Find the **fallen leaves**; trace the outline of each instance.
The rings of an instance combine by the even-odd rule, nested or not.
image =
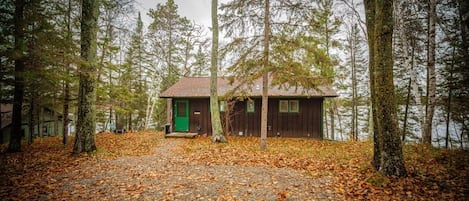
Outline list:
[[[200,138],[192,141],[182,148],[189,158],[208,165],[234,165],[282,168],[287,167],[307,172],[314,179],[328,178],[329,182],[324,182],[321,186],[317,186],[322,193],[328,191],[339,194],[338,198],[354,200],[431,200],[435,199],[448,200],[460,200],[467,196],[468,191],[469,155],[466,151],[452,151],[437,149],[431,149],[418,145],[406,146],[404,152],[409,174],[407,178],[389,178],[374,171],[370,163],[372,155],[372,142],[333,142],[302,139],[268,138],[268,150],[264,151],[259,150],[259,139],[246,137],[229,137],[229,144],[213,144],[208,139]],[[284,194],[279,194],[279,200],[284,199]]]
[[[56,180],[66,173],[74,172],[78,166],[87,163],[91,164],[98,160],[109,160],[124,156],[138,156],[150,153],[158,141],[158,134],[149,132],[141,132],[139,133],[129,133],[122,135],[116,135],[111,133],[97,134],[97,142],[98,149],[97,153],[76,155],[71,154],[73,144],[73,140],[65,147],[61,142],[61,137],[52,137],[36,139],[32,145],[23,145],[23,152],[15,153],[1,153],[0,158],[0,201],[6,198],[14,200],[37,200],[42,198],[49,193],[51,189],[57,188],[60,181]],[[63,192],[63,196],[73,198],[78,198],[82,196],[83,190],[89,188],[86,186],[75,186],[70,193]],[[68,178],[64,177],[60,180],[70,180],[78,178]],[[81,173],[88,174],[94,174],[90,171]],[[6,150],[3,146],[1,150]]]
[[[220,200],[239,200],[242,196],[249,197],[263,196],[258,189],[267,188],[274,192],[272,199],[288,200],[295,196],[292,189],[304,188],[302,183],[295,183],[288,171],[281,172],[282,168],[298,170],[303,175],[310,175],[313,181],[307,193],[313,195],[310,199],[353,200],[463,200],[468,198],[468,174],[469,154],[465,151],[453,151],[431,148],[419,145],[405,146],[404,151],[405,161],[409,176],[405,178],[386,177],[374,171],[370,164],[372,153],[372,142],[335,142],[304,139],[268,138],[268,150],[263,151],[259,149],[259,139],[246,137],[229,137],[229,144],[212,143],[209,138],[186,139],[176,151],[177,158],[148,157],[163,138],[161,133],[142,132],[116,135],[111,133],[97,134],[98,151],[92,154],[71,155],[72,145],[63,146],[59,137],[44,138],[36,140],[33,145],[24,147],[24,151],[20,153],[2,153],[0,160],[0,199],[27,200],[47,199],[49,193],[65,184],[72,184],[63,191],[56,191],[53,197],[65,200],[82,200],[92,195],[97,198],[118,199],[155,199],[154,195],[147,192],[157,192],[157,198],[174,199],[182,198],[182,193],[201,184],[213,184],[201,187],[217,194]],[[272,173],[266,180],[251,180],[255,176],[266,172],[279,171],[281,176]],[[196,199],[206,199],[209,195],[202,190],[186,196]],[[155,160],[154,165],[140,166],[146,160]],[[216,169],[223,169],[227,175],[217,175]],[[155,164],[160,164],[160,169],[152,169]],[[165,172],[161,169],[184,171]],[[78,180],[86,180],[85,184],[75,182]],[[220,184],[219,188],[209,189],[214,185]],[[161,182],[156,184],[147,181]],[[163,180],[169,177],[173,180]],[[285,184],[284,180],[290,181]]]

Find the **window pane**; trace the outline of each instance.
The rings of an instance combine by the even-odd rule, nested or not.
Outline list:
[[[226,102],[225,101],[221,101],[219,102],[220,112],[224,112],[225,110]]]
[[[279,112],[288,112],[288,101],[286,100],[280,100],[279,103]]]
[[[180,117],[185,117],[187,116],[186,109],[186,102],[178,102],[177,105],[177,116]]]
[[[255,112],[255,105],[253,100],[248,100],[247,103],[247,112]]]
[[[293,112],[299,112],[299,101],[297,100],[290,100],[289,102],[290,106],[290,110],[288,111]]]

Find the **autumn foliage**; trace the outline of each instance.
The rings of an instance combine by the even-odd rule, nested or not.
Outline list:
[[[229,137],[229,144],[212,143],[209,137],[183,140],[175,151],[182,161],[188,161],[179,164],[198,164],[206,167],[224,165],[248,167],[285,168],[296,170],[313,179],[325,181],[320,184],[313,193],[325,192],[336,195],[335,199],[358,200],[464,200],[468,199],[469,163],[469,155],[467,151],[438,149],[417,145],[404,146],[404,155],[409,175],[405,178],[391,178],[381,175],[373,170],[370,163],[372,156],[372,142],[339,142],[304,139],[268,138],[269,149],[265,150],[259,150],[259,138],[239,137]],[[24,151],[20,153],[2,153],[0,163],[0,200],[34,200],[41,199],[60,184],[52,182],[65,173],[70,172],[80,166],[86,165],[92,169],[106,168],[102,161],[112,161],[127,157],[136,157],[145,156],[149,154],[164,142],[179,139],[164,139],[161,133],[142,132],[117,135],[109,133],[97,135],[97,141],[98,151],[91,154],[71,155],[72,145],[64,147],[58,137],[36,139],[33,145],[24,147]],[[288,199],[289,193],[279,193],[278,199]],[[87,192],[69,192],[65,198],[73,198],[73,193],[88,193]],[[149,187],[138,185],[138,189],[153,188],[159,188],[154,186]],[[128,197],[119,197],[123,199],[132,199],[133,194],[128,193]],[[117,187],[122,184],[107,183],[107,185]],[[141,175],[151,175],[155,173],[140,172]],[[95,174],[92,170],[86,174]],[[72,180],[77,178],[68,178]]]

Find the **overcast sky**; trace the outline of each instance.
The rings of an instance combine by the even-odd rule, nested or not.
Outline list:
[[[187,17],[189,20],[194,21],[198,24],[207,27],[211,26],[211,0],[174,0],[178,7],[178,12],[180,16]],[[164,4],[167,0],[136,0],[135,8],[140,11],[142,15],[142,19],[147,27],[152,20],[147,14],[150,9],[155,9],[158,3]]]

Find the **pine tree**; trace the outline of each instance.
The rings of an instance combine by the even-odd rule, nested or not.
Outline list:
[[[185,57],[187,49],[187,41],[192,39],[185,38],[184,36],[192,35],[193,36],[197,34],[188,34],[187,31],[191,29],[194,25],[185,17],[180,16],[177,11],[178,7],[174,2],[174,0],[167,0],[165,4],[157,4],[156,9],[150,9],[148,14],[153,20],[148,29],[148,37],[150,40],[150,45],[152,48],[150,53],[157,62],[154,71],[155,76],[159,81],[159,90],[163,91],[174,84],[184,73],[180,67],[184,67],[185,62],[187,59]],[[165,122],[167,118],[166,110],[167,108],[167,102],[159,99],[157,106],[157,122]]]
[[[15,79],[14,84],[14,94],[13,107],[11,136],[8,148],[8,152],[17,152],[21,151],[21,145],[22,131],[21,127],[22,121],[22,110],[24,90],[24,69],[25,71],[24,56],[25,47],[24,28],[25,24],[24,17],[24,10],[26,2],[23,0],[15,0],[14,27],[14,35],[15,41],[14,46],[15,50],[14,54],[15,66],[14,75]]]
[[[267,112],[268,84],[292,87],[302,86],[306,90],[313,89],[319,84],[325,84],[327,79],[319,74],[321,68],[331,64],[331,60],[325,53],[325,48],[318,48],[317,42],[318,38],[309,32],[310,28],[302,26],[311,20],[306,13],[311,12],[311,2],[297,1],[243,1],[231,1],[221,5],[223,13],[221,16],[222,28],[232,40],[223,48],[223,55],[233,55],[232,65],[227,69],[234,73],[232,79],[249,86],[253,84],[253,80],[262,79],[263,87],[262,111]],[[265,137],[267,132],[266,113],[262,112],[261,119],[261,148],[265,147]],[[289,14],[287,20],[283,19],[282,14]]]
[[[84,61],[80,66],[80,83],[78,99],[78,113],[77,130],[73,152],[77,154],[84,152],[91,152],[96,150],[95,136],[96,118],[95,120],[96,100],[96,60],[97,26],[97,22],[99,14],[99,5],[98,1],[90,0],[83,0],[82,3],[81,36],[81,56]]]

